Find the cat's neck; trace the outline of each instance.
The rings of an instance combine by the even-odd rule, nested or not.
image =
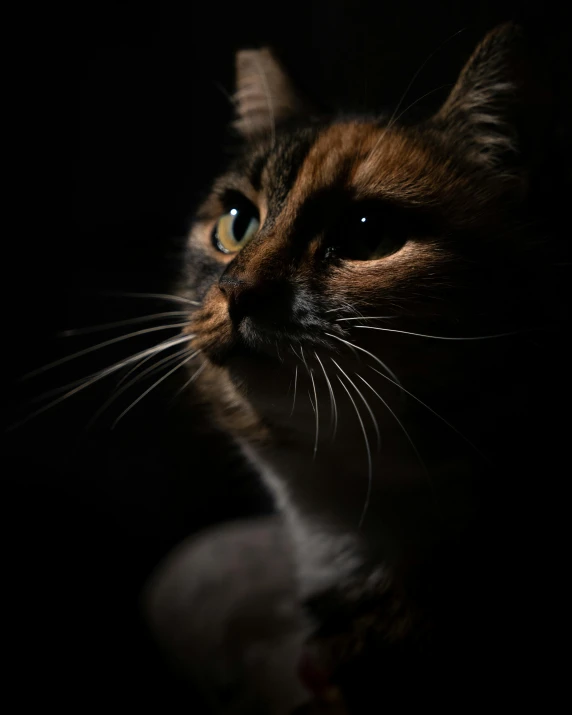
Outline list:
[[[449,449],[432,448],[428,429],[423,436],[405,427],[407,407],[393,393],[393,415],[378,401],[368,400],[372,414],[366,411],[362,401],[359,419],[350,398],[337,390],[337,429],[334,437],[327,401],[319,399],[318,419],[308,393],[313,383],[299,378],[297,402],[292,412],[293,392],[280,399],[274,389],[271,399],[258,401],[257,407],[270,427],[271,438],[269,444],[257,446],[242,440],[244,452],[254,464],[273,493],[287,523],[296,551],[302,591],[306,597],[333,587],[366,569],[374,572],[379,564],[421,558],[441,540],[465,526],[474,507],[472,491],[478,458],[468,445],[438,421],[437,438],[445,441]],[[373,417],[377,421],[380,438],[378,443]],[[317,382],[322,395],[327,385]]]

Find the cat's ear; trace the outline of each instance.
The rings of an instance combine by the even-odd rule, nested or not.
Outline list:
[[[234,97],[236,112],[235,128],[246,138],[274,131],[276,124],[285,119],[308,112],[305,103],[299,95],[288,76],[268,47],[255,50],[242,50],[236,54],[236,89]]]
[[[448,98],[433,119],[434,124],[443,132],[449,142],[453,142],[456,151],[460,151],[467,159],[483,166],[496,167],[510,161],[517,153],[517,137],[515,119],[522,99],[523,79],[523,37],[521,28],[508,22],[490,31],[478,46],[463,69]]]

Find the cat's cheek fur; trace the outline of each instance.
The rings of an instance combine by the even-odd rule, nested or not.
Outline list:
[[[205,358],[204,367],[197,381],[197,388],[205,403],[209,405],[215,420],[219,426],[237,439],[244,440],[248,439],[253,443],[266,443],[270,437],[265,421],[261,417],[246,398],[242,389],[232,381],[226,368],[216,365],[209,360]]]
[[[333,302],[339,302],[341,298],[353,305],[366,305],[373,310],[380,310],[379,315],[387,314],[386,298],[395,290],[402,291],[409,287],[410,281],[419,281],[419,277],[442,265],[445,257],[437,254],[428,241],[425,245],[418,241],[408,241],[399,251],[389,256],[371,261],[345,261],[331,271],[330,279],[325,289],[326,297]]]
[[[233,347],[235,340],[232,323],[229,318],[227,304],[216,283],[209,288],[200,308],[193,313],[188,332],[194,335],[193,347],[201,351],[206,355],[210,356],[213,361],[219,364],[223,363],[226,355]]]

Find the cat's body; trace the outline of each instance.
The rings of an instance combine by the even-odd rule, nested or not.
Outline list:
[[[259,611],[261,630],[272,634],[273,604],[284,602],[291,617],[287,641],[270,637],[262,649],[272,674],[257,680],[245,665],[259,636],[235,650],[235,678],[250,690],[260,712],[287,712],[305,699],[295,676],[304,641],[314,633],[322,664],[348,697],[353,712],[377,675],[401,683],[422,672],[440,693],[436,671],[453,667],[464,650],[481,653],[494,636],[504,645],[516,636],[520,609],[494,620],[511,601],[510,588],[520,572],[524,553],[514,552],[525,541],[522,496],[543,467],[554,468],[539,448],[522,458],[523,441],[547,439],[545,375],[539,370],[538,327],[547,333],[561,318],[559,303],[561,247],[539,235],[537,218],[528,206],[529,176],[516,159],[516,128],[510,121],[520,85],[510,71],[515,30],[505,27],[491,33],[476,52],[438,115],[415,128],[367,118],[311,121],[278,65],[266,51],[239,54],[238,125],[247,147],[198,212],[189,245],[189,272],[180,291],[199,305],[192,317],[192,346],[201,352],[197,388],[273,493],[287,534],[268,580],[252,584],[235,603],[269,605]],[[151,589],[151,619],[162,639],[182,663],[198,642],[194,612],[201,599],[222,597],[230,630],[243,620],[241,604],[233,613],[230,591],[243,576],[226,562],[205,569],[204,540],[170,561]],[[348,655],[326,645],[339,629],[352,643],[352,630],[364,611],[371,614],[372,645],[362,648],[360,696],[346,683],[357,676]],[[268,563],[269,551],[256,531],[234,555],[250,565]],[[290,694],[272,698],[266,686],[282,673]],[[224,709],[251,712],[254,708],[231,698]],[[502,662],[491,655],[488,679],[493,682]],[[218,540],[223,555],[239,531]],[[218,639],[219,656],[231,646]]]

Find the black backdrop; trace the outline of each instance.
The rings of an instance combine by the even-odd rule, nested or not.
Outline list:
[[[546,51],[564,52],[571,35],[547,3],[383,1],[311,0],[260,4],[194,2],[171,8],[163,4],[86,2],[77,10],[26,19],[22,48],[12,61],[27,70],[22,87],[24,139],[13,144],[20,153],[25,202],[15,233],[6,233],[5,285],[9,286],[6,321],[10,345],[8,423],[17,423],[43,404],[28,400],[155,343],[152,333],[87,355],[24,382],[11,379],[119,332],[55,338],[63,330],[169,309],[169,304],[107,295],[111,291],[168,291],[180,238],[184,236],[194,203],[222,164],[221,142],[232,111],[227,96],[232,91],[233,53],[240,47],[273,44],[304,91],[326,108],[393,109],[414,73],[435,49],[404,100],[403,107],[453,79],[478,38],[500,20],[519,18]],[[269,508],[264,494],[238,464],[223,438],[202,432],[202,415],[187,414],[181,401],[166,406],[177,385],[176,379],[149,395],[112,430],[111,421],[143,390],[129,392],[88,431],[84,427],[109,394],[114,380],[99,383],[7,433],[2,498],[5,556],[6,625],[16,637],[7,654],[21,676],[20,696],[55,703],[71,702],[74,712],[87,712],[96,706],[158,708],[161,712],[200,711],[163,665],[140,620],[137,594],[154,564],[180,538],[211,523]],[[417,110],[435,107],[447,91],[441,88],[419,103]]]

